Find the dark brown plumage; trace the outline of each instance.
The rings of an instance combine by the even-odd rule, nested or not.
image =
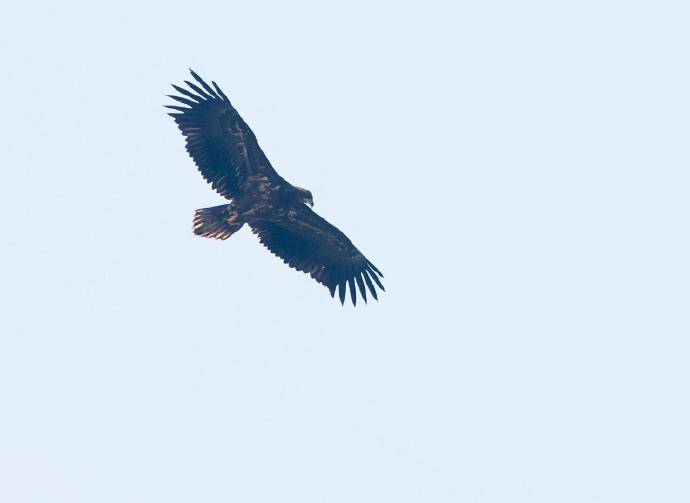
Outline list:
[[[352,243],[345,234],[310,209],[306,204],[314,205],[310,191],[289,184],[275,171],[260,147],[256,137],[215,82],[210,86],[191,70],[195,82],[185,81],[189,89],[172,85],[179,94],[168,96],[186,106],[166,105],[176,112],[170,113],[186,140],[186,148],[205,180],[224,197],[230,200],[230,204],[197,210],[194,219],[194,232],[201,236],[225,240],[247,223],[264,246],[291,267],[304,272],[329,289],[332,297],[338,288],[340,302],[344,303],[348,286],[352,303],[356,304],[356,290],[367,302],[367,290],[377,299],[376,285],[384,291],[380,278],[384,276]]]

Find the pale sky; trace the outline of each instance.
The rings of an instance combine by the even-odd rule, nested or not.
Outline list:
[[[430,2],[226,2],[8,3],[0,16],[0,167],[0,257],[0,501],[14,503],[231,502],[254,503],[611,503],[690,501],[689,239],[690,137],[689,9],[686,2]],[[384,272],[386,291],[376,303],[342,307],[326,290],[268,253],[246,228],[224,242],[195,237],[190,230],[194,210],[223,202],[195,170],[178,131],[164,110],[171,84],[188,78],[188,66],[220,85],[255,133],[274,166],[285,179],[313,191],[316,211],[340,228]]]

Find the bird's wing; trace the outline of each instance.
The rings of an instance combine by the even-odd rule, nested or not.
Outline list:
[[[181,95],[169,95],[169,97],[186,106],[165,105],[176,112],[170,113],[186,139],[186,148],[204,178],[224,197],[231,198],[241,195],[245,188],[248,176],[256,174],[271,178],[277,175],[260,147],[254,134],[231,104],[228,98],[214,82],[210,86],[194,72],[190,70],[198,85],[189,81],[185,81],[191,90],[174,85],[174,89]]]
[[[304,205],[297,205],[285,215],[273,220],[258,220],[250,222],[253,232],[257,234],[262,244],[291,267],[309,274],[313,279],[327,287],[333,297],[337,286],[341,303],[345,300],[346,283],[349,287],[352,303],[356,304],[355,282],[363,299],[367,301],[366,286],[376,300],[377,294],[374,283],[382,290],[385,290],[379,278],[384,276],[352,243],[341,231]]]

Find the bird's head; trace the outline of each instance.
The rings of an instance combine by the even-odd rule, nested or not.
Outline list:
[[[299,193],[300,201],[313,207],[314,203],[312,194],[309,190],[299,187],[295,187],[298,191]]]

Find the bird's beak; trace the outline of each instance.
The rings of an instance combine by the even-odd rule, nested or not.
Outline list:
[[[304,201],[312,207],[314,206],[314,203],[312,198],[308,198],[310,199],[307,199]]]

